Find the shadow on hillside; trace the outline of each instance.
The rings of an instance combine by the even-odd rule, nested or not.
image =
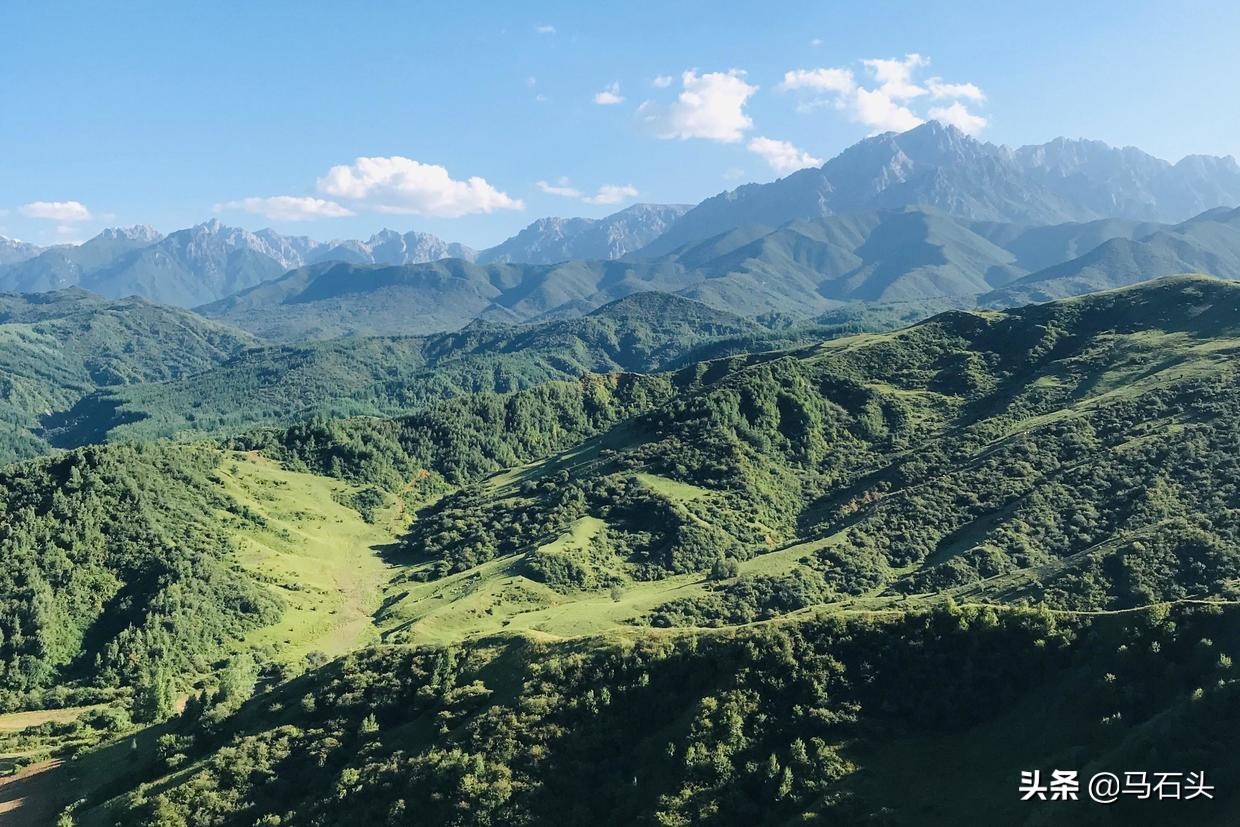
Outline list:
[[[0,780],[0,827],[40,824],[51,824],[60,807],[65,773],[61,760],[50,760],[29,766],[16,775]]]
[[[106,442],[112,429],[148,418],[147,414],[120,410],[123,401],[104,390],[84,397],[78,401],[68,410],[51,413],[41,417],[39,435],[56,448],[69,449],[80,446]]]
[[[376,554],[385,564],[392,566],[407,566],[422,561],[423,556],[411,551],[406,548],[401,540],[370,546],[370,550]]]

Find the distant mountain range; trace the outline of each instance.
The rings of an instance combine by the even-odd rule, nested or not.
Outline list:
[[[467,261],[549,263],[575,258],[609,259],[624,256],[655,240],[688,206],[637,205],[601,219],[542,218],[511,239],[481,253],[461,244],[446,242],[429,233],[413,231],[402,234],[386,228],[366,241],[348,240],[321,242],[305,237],[285,236],[268,229],[252,232],[213,220],[164,236],[149,227],[109,229],[85,243],[44,248],[0,238],[0,292],[42,292],[77,286],[110,298],[136,295],[163,303],[187,307],[212,302],[284,274],[294,268],[330,261],[362,265],[398,266],[455,258]]]
[[[6,265],[20,262],[38,255],[44,248],[25,242],[0,236],[0,267]]]
[[[420,232],[382,231],[366,241],[313,239],[227,227],[214,220],[163,236],[147,226],[107,231],[83,244],[40,248],[0,239],[0,291],[35,292],[78,286],[107,297],[137,296],[184,307],[196,307],[264,336],[291,338],[360,334],[422,334],[454,329],[478,317],[509,322],[578,315],[636,291],[670,291],[737,314],[784,313],[805,317],[851,302],[985,301],[996,306],[1064,296],[1182,270],[1240,276],[1231,250],[1235,230],[1228,211],[1240,204],[1240,168],[1232,158],[1191,156],[1174,165],[1132,148],[1114,149],[1098,142],[1063,139],[1015,150],[978,141],[949,126],[930,122],[902,134],[890,133],[865,139],[818,168],[805,169],[768,184],[752,184],[712,197],[695,206],[638,204],[601,219],[543,218],[495,247],[479,251]]]
[[[277,277],[293,268],[329,259],[364,264],[405,264],[429,261],[449,256],[473,258],[474,252],[461,245],[448,244],[429,234],[413,232],[402,235],[388,229],[365,241],[320,242],[304,237],[285,236],[268,229],[256,232],[225,226],[215,219],[165,236],[148,227],[107,230],[82,245],[53,247],[0,268],[0,291],[30,293],[78,286],[107,297],[137,295],[163,303],[187,307],[209,302]]]
[[[601,219],[575,218],[545,218],[538,220],[508,240],[479,254],[476,259],[480,263],[515,263],[550,264],[573,259],[617,259],[645,247],[669,229],[692,206],[638,204]]]
[[[646,256],[665,254],[692,241],[705,239],[742,225],[761,225],[774,228],[795,220],[914,205],[933,207],[955,217],[974,220],[1043,225],[1111,218],[1175,223],[1217,206],[1240,206],[1240,167],[1232,157],[1189,156],[1174,165],[1133,148],[1116,149],[1095,141],[1057,139],[1047,144],[1013,149],[971,139],[956,128],[931,121],[904,133],[886,133],[860,141],[822,166],[801,170],[769,184],[750,184],[709,198],[688,212],[665,234],[640,252]]]
[[[780,228],[741,227],[655,258],[602,261],[574,260],[551,265],[481,264],[455,260],[395,267],[362,266],[333,262],[301,268],[198,310],[204,314],[270,339],[291,340],[340,336],[425,334],[456,329],[477,318],[519,323],[579,315],[629,294],[650,291],[671,292],[744,317],[775,313],[801,319],[855,303],[925,305],[930,312],[943,308],[943,300],[962,306],[983,302],[1002,307],[1053,296],[1065,296],[1190,270],[1240,278],[1240,226],[1232,211],[1211,211],[1180,226],[1114,219],[1039,227],[955,219],[935,210],[909,209],[875,211],[791,222]],[[1098,250],[1161,250],[1157,255],[1106,256],[1097,264]]]

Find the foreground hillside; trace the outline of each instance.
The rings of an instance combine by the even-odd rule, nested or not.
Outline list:
[[[1215,801],[1178,802],[1192,823],[1227,823],[1237,814],[1233,658],[1240,648],[1235,602],[1240,584],[1240,444],[1240,285],[1185,276],[1069,301],[999,313],[946,313],[910,328],[698,363],[662,374],[587,375],[507,394],[464,394],[396,419],[325,420],[249,433],[226,444],[107,446],[15,466],[0,478],[0,554],[10,575],[1,662],[8,709],[88,704],[75,724],[47,724],[3,741],[19,763],[72,744],[82,755],[50,773],[86,798],[65,817],[82,824],[223,824],[406,823],[413,813],[429,823],[840,823],[953,824],[985,812],[993,823],[1048,823],[1060,812],[1018,804],[1020,770],[1205,770],[1218,789]],[[1125,823],[1167,823],[1167,808],[1117,804]],[[1071,823],[1109,823],[1110,810],[1073,805]]]
[[[811,824],[957,825],[979,819],[992,824],[1228,824],[1240,813],[1228,790],[1240,777],[1232,746],[1240,733],[1233,657],[1240,649],[1238,613],[1188,609],[1103,618],[953,607],[927,612],[819,619],[689,636],[632,635],[569,644],[500,637],[451,648],[380,647],[357,654],[258,697],[221,723],[195,712],[177,719],[150,758],[133,762],[125,777],[135,788],[102,806],[78,811],[82,824],[660,824]],[[1018,787],[1021,770],[1078,768],[1084,780],[1100,771],[1205,768],[1215,798],[1169,801],[1122,799],[1112,808],[1084,800],[1021,802]]]

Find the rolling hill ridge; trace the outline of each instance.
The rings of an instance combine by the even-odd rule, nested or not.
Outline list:
[[[0,536],[4,560],[26,560],[38,535],[61,532],[57,556],[35,559],[43,579],[57,577],[59,557],[89,562],[59,594],[74,595],[98,581],[130,599],[96,604],[17,590],[9,616],[37,634],[5,636],[0,676],[11,699],[41,697],[57,682],[81,700],[129,697],[140,722],[166,715],[178,690],[193,700],[162,728],[118,740],[131,757],[119,762],[103,722],[77,724],[73,736],[106,744],[73,764],[81,823],[200,821],[209,814],[245,824],[290,811],[334,819],[344,808],[381,820],[416,807],[429,819],[450,819],[443,801],[466,801],[472,818],[543,818],[554,810],[596,820],[689,819],[704,806],[770,823],[829,815],[850,822],[882,806],[894,823],[958,823],[960,807],[932,804],[944,778],[980,762],[993,812],[1013,814],[1010,778],[1020,766],[1054,764],[1089,730],[1090,761],[1136,765],[1195,757],[1222,779],[1239,770],[1225,748],[1235,730],[1231,653],[1240,652],[1240,549],[1235,518],[1240,332],[1240,286],[1215,278],[1181,277],[1005,312],[948,312],[911,327],[687,365],[663,374],[586,375],[506,394],[467,394],[395,419],[325,420],[252,432],[221,445],[107,445],[14,466],[0,476],[0,505],[25,528]],[[287,566],[336,565],[326,548],[292,557],[296,535],[349,534],[348,555],[375,555],[346,586],[296,587]],[[364,646],[353,612],[333,621],[326,607],[371,606],[377,644],[331,663],[279,659],[339,635]],[[1224,823],[1236,799],[1221,793],[1193,812],[1200,823]],[[894,796],[887,782],[915,766],[930,777]],[[100,546],[85,513],[106,517],[117,542]],[[166,574],[146,580],[149,549],[165,548]],[[79,673],[80,651],[117,668]],[[944,738],[964,752],[941,757]],[[1035,738],[1026,713],[1040,709]]]
[[[44,453],[50,448],[44,433],[43,418],[72,407],[79,399],[99,389],[146,381],[174,380],[192,375],[224,362],[257,342],[249,334],[208,321],[190,312],[135,299],[107,300],[78,289],[31,295],[0,295],[0,463]]]

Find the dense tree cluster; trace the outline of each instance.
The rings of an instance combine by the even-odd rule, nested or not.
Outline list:
[[[218,493],[209,476],[217,460],[217,452],[192,446],[142,445],[83,449],[52,459],[34,461],[0,470],[0,694],[4,704],[21,704],[22,695],[76,680],[100,686],[143,685],[155,707],[166,708],[170,682],[208,671],[228,643],[247,630],[275,621],[280,609],[271,593],[232,568],[230,547],[217,515],[234,506]]]
[[[259,450],[296,468],[398,491],[426,476],[455,485],[476,480],[485,474],[528,462],[574,445],[666,400],[673,388],[665,378],[616,374],[603,376],[582,376],[578,381],[551,383],[509,395],[484,393],[438,403],[414,415],[395,419],[318,420],[286,429],[257,431],[232,440],[231,445],[246,450]]]
[[[537,823],[780,824],[820,819],[851,824],[878,810],[893,824],[915,823],[929,811],[948,824],[984,803],[1015,818],[1013,791],[1028,755],[986,740],[1007,737],[989,727],[1008,709],[1042,697],[1039,716],[1022,724],[1036,730],[1043,750],[1088,749],[1073,768],[1119,761],[1125,767],[1208,767],[1219,794],[1214,802],[1180,803],[1198,818],[1233,800],[1240,766],[1230,748],[1240,722],[1234,710],[1237,683],[1231,659],[1240,644],[1236,613],[1185,610],[1064,623],[1047,612],[950,607],[880,619],[832,619],[690,638],[651,637],[623,644],[484,643],[460,649],[385,648],[355,655],[256,699],[234,716],[205,729],[192,714],[182,718],[177,738],[192,769],[175,777],[158,761],[143,770],[151,783],[109,806],[112,819],[148,825],[319,824],[533,824]],[[966,780],[933,763],[917,765],[927,784],[882,786],[868,781],[869,765],[893,757],[887,745],[944,739],[965,731],[994,757]],[[1130,740],[1125,735],[1156,719],[1176,722],[1163,738]],[[958,789],[963,782],[978,792],[919,800],[917,789]],[[1157,823],[1137,802],[1118,806],[1132,823]]]

